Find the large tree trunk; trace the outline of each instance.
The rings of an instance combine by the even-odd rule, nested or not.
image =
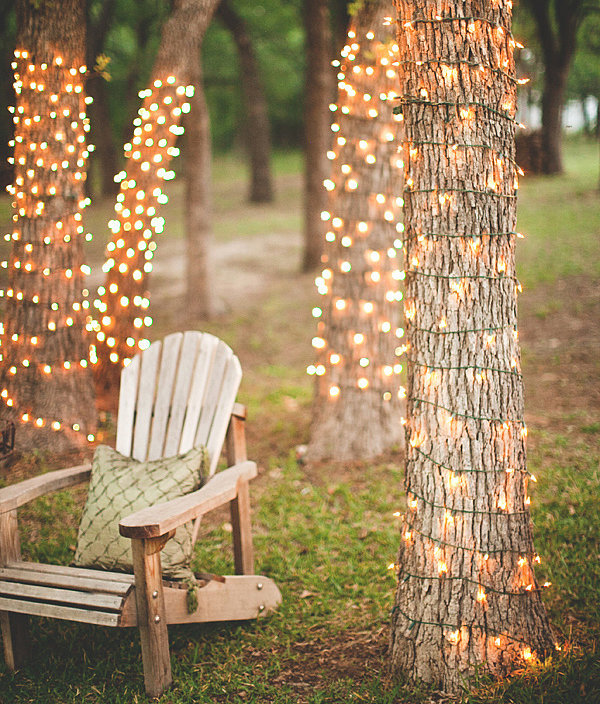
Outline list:
[[[149,342],[143,337],[143,330],[153,324],[148,312],[149,302],[146,279],[152,268],[153,251],[156,247],[153,236],[162,232],[165,220],[158,215],[161,206],[168,199],[161,189],[175,174],[168,170],[169,163],[178,150],[175,146],[176,137],[183,132],[181,117],[190,107],[188,100],[194,92],[190,84],[189,67],[197,60],[199,46],[219,0],[177,0],[173,14],[165,24],[149,87],[142,93],[144,100],[136,119],[132,144],[126,145],[127,165],[117,200],[115,218],[112,222],[113,235],[107,249],[106,284],[99,290],[100,298],[95,304],[99,312],[96,334],[98,345],[98,363],[95,368],[98,393],[104,406],[109,407],[118,386],[121,365],[139,349],[145,348]]]
[[[383,23],[391,8],[386,0],[375,0],[365,4],[350,24],[338,72],[339,88],[333,126],[335,139],[330,152],[331,174],[325,185],[329,191],[324,269],[317,282],[323,301],[314,313],[318,316],[318,334],[312,342],[319,351],[319,360],[308,369],[317,377],[314,419],[307,456],[311,459],[359,460],[374,457],[403,440],[401,413],[403,389],[399,391],[400,307],[398,255],[401,205],[401,162],[398,154],[397,123],[387,96],[396,96],[398,77],[392,65],[397,58],[394,37],[395,27]]]
[[[507,3],[490,3],[483,0],[455,0],[447,4],[441,17],[437,0],[398,0],[402,106],[404,111],[406,292],[405,305],[408,355],[407,412],[406,511],[397,568],[399,580],[393,613],[390,657],[394,668],[456,693],[475,669],[501,675],[552,649],[552,637],[534,572],[537,556],[534,550],[527,489],[530,478],[526,468],[522,381],[517,333],[515,266],[516,186],[514,143],[516,100],[510,10]]]
[[[83,0],[64,0],[59,11],[51,3],[43,2],[37,8],[27,0],[17,3],[18,35],[14,64],[16,92],[14,161],[15,173],[12,248],[9,264],[2,339],[1,394],[6,407],[1,416],[17,420],[16,441],[21,449],[45,448],[56,450],[85,445],[87,434],[95,432],[96,416],[91,373],[88,367],[89,348],[85,327],[87,301],[83,300],[84,270],[82,251],[83,229],[81,223],[87,160],[85,133],[88,129],[83,92],[85,24]]]
[[[306,38],[306,68],[304,120],[305,128],[305,175],[304,198],[304,238],[303,271],[312,271],[320,265],[323,246],[323,236],[325,231],[321,218],[321,212],[326,209],[327,195],[323,187],[323,181],[327,176],[328,169],[326,156],[331,140],[329,113],[327,107],[333,96],[333,75],[330,64],[331,56],[331,40],[327,0],[304,0],[304,14]]]
[[[237,48],[240,65],[245,118],[244,127],[245,144],[250,160],[250,181],[249,198],[250,202],[259,203],[272,202],[274,195],[273,182],[271,170],[271,150],[270,131],[267,102],[253,45],[245,22],[227,0],[221,0],[216,14],[231,33]]]
[[[186,307],[191,319],[206,320],[213,316],[215,308],[210,261],[210,251],[212,239],[211,139],[209,113],[205,98],[199,56],[191,72],[191,81],[195,88],[194,96],[190,99],[191,109],[183,122],[186,130],[185,145],[185,165],[186,192],[185,203],[186,247]]]

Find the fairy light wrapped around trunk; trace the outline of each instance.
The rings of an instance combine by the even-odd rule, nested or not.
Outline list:
[[[160,206],[169,202],[163,185],[175,177],[174,171],[169,168],[170,161],[180,153],[175,140],[183,133],[182,116],[189,111],[194,89],[190,84],[189,67],[197,58],[200,43],[218,4],[218,0],[175,0],[172,14],[163,27],[161,42],[149,86],[139,94],[143,102],[134,123],[134,134],[131,143],[125,145],[126,169],[119,174],[120,189],[115,206],[115,216],[109,223],[112,234],[107,249],[104,267],[106,278],[94,303],[94,319],[88,325],[96,340],[94,358],[97,391],[102,395],[101,405],[110,406],[114,399],[122,365],[138,351],[148,346],[147,329],[152,325],[147,279],[153,267],[152,262],[157,245],[155,237],[163,232],[165,221],[160,212]]]
[[[315,281],[323,301],[312,310],[317,322],[317,334],[312,340],[319,357],[307,370],[316,377],[315,415],[308,452],[308,459],[360,459],[376,456],[402,440],[401,408],[404,391],[399,385],[400,359],[403,330],[399,327],[401,294],[399,290],[402,198],[400,193],[402,157],[398,152],[397,132],[402,117],[393,115],[391,99],[397,95],[395,27],[386,16],[389,12],[389,4],[377,0],[364,3],[351,21],[341,59],[333,63],[338,69],[338,100],[331,105],[333,141],[328,157],[331,161],[331,175],[323,184],[329,192],[328,210],[321,214],[327,228],[322,273]]]
[[[139,92],[144,101],[134,122],[134,134],[131,142],[125,145],[124,150],[133,176],[124,171],[117,175],[121,188],[115,206],[115,216],[109,223],[112,234],[107,250],[103,270],[106,274],[106,281],[98,290],[99,296],[94,302],[96,320],[89,326],[95,335],[98,348],[97,356],[117,368],[140,349],[145,349],[150,342],[144,337],[144,330],[152,325],[152,319],[148,313],[149,301],[146,278],[153,268],[152,260],[157,245],[153,238],[163,232],[165,220],[160,214],[160,206],[168,202],[168,196],[163,192],[162,184],[174,178],[175,173],[167,167],[172,159],[180,154],[175,139],[185,131],[180,123],[183,114],[189,112],[189,100],[193,95],[194,87],[180,84],[175,76],[167,76],[164,80],[154,79],[152,87]]]
[[[84,81],[87,69],[83,64],[83,5],[79,2],[67,2],[64,17],[29,7],[19,8],[20,46],[15,50],[13,63],[16,104],[12,110],[15,129],[13,145],[14,184],[8,188],[14,199],[13,231],[4,238],[12,244],[10,258],[1,265],[7,269],[8,285],[0,294],[4,297],[4,321],[1,333],[0,395],[5,408],[2,415],[24,425],[16,434],[19,447],[42,446],[59,449],[94,439],[96,417],[85,323],[89,303],[84,295],[84,277],[90,270],[83,262],[84,231],[81,211],[88,202],[84,195],[88,151],[85,135],[89,128],[85,110]]]
[[[407,497],[397,569],[399,580],[392,620],[391,655],[393,666],[417,678],[441,684],[446,691],[458,691],[476,667],[502,675],[553,648],[552,636],[533,569],[539,558],[534,549],[529,508],[528,484],[533,478],[526,469],[522,382],[516,311],[518,284],[515,269],[517,166],[514,159],[516,89],[510,0],[457,0],[453,2],[397,0],[400,85],[405,134],[405,235],[407,362],[407,453],[405,482]]]

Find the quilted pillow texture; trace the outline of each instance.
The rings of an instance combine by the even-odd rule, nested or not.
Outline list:
[[[152,461],[140,462],[122,455],[108,446],[101,445],[96,448],[93,460],[88,495],[79,529],[76,552],[74,562],[77,566],[93,567],[121,571],[132,571],[131,539],[120,536],[118,526],[121,519],[141,509],[179,497],[200,488],[204,482],[208,466],[206,448],[200,447],[194,448],[184,454]],[[177,529],[175,536],[168,541],[161,552],[162,571],[165,576],[177,579],[187,578],[190,574],[190,562],[193,550],[192,524],[188,523]]]

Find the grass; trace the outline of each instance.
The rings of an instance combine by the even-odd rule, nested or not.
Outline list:
[[[254,623],[172,627],[170,634],[175,685],[164,698],[165,703],[211,702],[264,704],[419,703],[449,700],[426,687],[392,678],[386,667],[386,643],[395,581],[386,568],[395,558],[400,531],[391,513],[403,507],[401,459],[392,453],[377,463],[309,468],[296,462],[294,448],[308,439],[312,388],[303,370],[310,357],[312,283],[309,276],[276,279],[267,295],[208,324],[208,329],[227,340],[239,352],[245,374],[241,398],[249,407],[249,455],[259,460],[260,474],[253,487],[253,498],[257,570],[276,579],[284,599],[278,613]],[[475,704],[592,704],[600,702],[600,659],[596,650],[600,632],[600,516],[600,409],[596,327],[600,229],[595,148],[585,141],[568,142],[565,177],[523,179],[519,224],[528,236],[519,248],[519,269],[525,290],[521,303],[525,382],[528,390],[529,469],[539,478],[531,500],[538,552],[543,556],[538,578],[554,583],[544,596],[562,651],[545,663],[537,663],[501,683],[477,677],[459,701]],[[13,675],[0,667],[0,703],[35,702],[145,703],[138,634],[69,623],[32,619],[32,663]],[[245,172],[233,156],[214,163],[216,240],[224,242],[274,230],[286,238],[299,230],[300,177],[298,156],[278,157],[278,199],[273,206],[248,207],[244,202]],[[21,512],[24,552],[31,558],[67,564],[72,556],[81,501],[80,493],[62,492],[34,503]],[[230,572],[232,560],[228,517],[218,512],[203,525],[196,560],[205,570]],[[181,236],[177,212],[181,210],[182,187],[176,183],[168,210],[166,243]],[[169,330],[170,319],[160,313],[164,302],[158,295],[154,307],[158,336]],[[35,473],[51,466],[55,459],[37,455],[26,472]],[[91,208],[92,223],[107,220],[110,203]],[[101,257],[100,245],[90,251]]]

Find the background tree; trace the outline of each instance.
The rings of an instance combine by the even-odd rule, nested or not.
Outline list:
[[[13,66],[15,76],[16,106],[14,110],[14,185],[10,190],[14,198],[13,232],[7,236],[12,245],[8,268],[8,287],[3,293],[5,298],[4,321],[1,338],[0,394],[5,405],[3,415],[21,423],[16,434],[18,445],[23,449],[38,447],[58,449],[85,444],[87,434],[95,432],[96,417],[91,373],[88,367],[89,347],[85,331],[86,301],[82,295],[84,268],[82,253],[83,229],[81,225],[87,158],[85,133],[88,129],[84,95],[85,55],[85,22],[83,0],[65,0],[59,13],[52,3],[21,0],[17,4],[18,34]]]
[[[245,118],[243,127],[245,147],[250,159],[250,177],[249,198],[250,202],[259,203],[271,202],[274,196],[273,179],[271,171],[271,143],[267,101],[256,54],[246,21],[235,9],[229,0],[221,0],[217,9],[217,16],[231,33],[237,48],[240,69]]]
[[[194,88],[194,94],[190,99],[191,110],[185,117],[185,218],[186,240],[186,296],[189,314],[192,319],[207,320],[215,314],[215,307],[210,260],[212,236],[211,141],[209,115],[203,88],[202,73],[199,56],[190,57],[189,77]]]
[[[99,193],[104,196],[117,194],[118,186],[113,179],[119,170],[119,157],[113,131],[106,82],[110,76],[108,72],[94,71],[98,61],[102,61],[107,36],[114,18],[116,0],[102,0],[101,3],[86,3],[86,21],[87,25],[86,62],[91,71],[87,85],[88,93],[93,99],[89,112],[90,116],[91,138],[96,148],[96,158],[100,165]]]
[[[575,53],[579,30],[586,15],[592,8],[600,9],[600,5],[597,0],[522,0],[523,5],[531,14],[535,22],[537,34],[544,65],[542,101],[542,133],[543,167],[544,172],[549,174],[562,172],[562,110],[566,97],[567,84],[569,73]]]
[[[321,219],[321,212],[325,210],[327,199],[323,184],[328,172],[326,153],[331,143],[330,120],[327,107],[334,94],[333,89],[333,74],[330,64],[332,56],[332,44],[327,0],[304,0],[304,13],[306,65],[304,101],[305,170],[304,215],[304,240],[303,271],[315,270],[321,262],[324,229]]]
[[[337,104],[332,105],[334,138],[328,156],[331,161],[331,174],[324,184],[329,193],[323,261],[325,268],[317,280],[318,290],[323,295],[322,304],[312,311],[318,320],[318,334],[312,341],[319,354],[317,363],[308,368],[317,378],[314,417],[308,451],[308,459],[362,459],[376,456],[403,439],[401,412],[403,389],[399,390],[398,375],[402,369],[398,357],[400,350],[399,267],[398,258],[401,204],[401,158],[398,154],[397,123],[388,98],[396,95],[398,77],[393,65],[398,57],[394,38],[395,24],[383,22],[390,13],[389,2],[382,0],[363,2],[349,25],[346,45],[337,64],[338,74]]]
[[[407,452],[405,482],[407,501],[397,568],[399,580],[393,614],[390,652],[393,667],[417,678],[440,684],[447,691],[459,691],[476,667],[501,675],[552,649],[552,636],[533,569],[539,558],[534,551],[527,488],[530,476],[526,468],[522,385],[516,311],[517,284],[514,262],[517,175],[514,154],[516,95],[510,1],[452,0],[441,14],[436,0],[398,0],[402,106],[404,111],[406,292],[405,300],[408,358],[407,391]]]
[[[176,137],[182,133],[181,118],[190,108],[188,100],[194,94],[188,69],[197,58],[200,43],[219,0],[176,0],[172,14],[163,29],[161,44],[153,69],[149,87],[142,91],[143,104],[136,119],[132,142],[124,146],[127,159],[126,170],[120,174],[121,188],[117,199],[115,219],[111,221],[112,237],[107,247],[106,282],[99,290],[99,299],[95,301],[99,319],[95,329],[98,346],[98,362],[96,366],[97,387],[105,399],[111,398],[110,390],[117,389],[120,369],[124,360],[148,344],[141,331],[153,324],[148,312],[149,301],[144,277],[151,272],[153,254],[156,244],[151,238],[164,230],[164,219],[158,215],[159,206],[169,200],[162,190],[164,182],[173,179],[174,173],[168,168],[170,160],[180,152],[175,145]]]

